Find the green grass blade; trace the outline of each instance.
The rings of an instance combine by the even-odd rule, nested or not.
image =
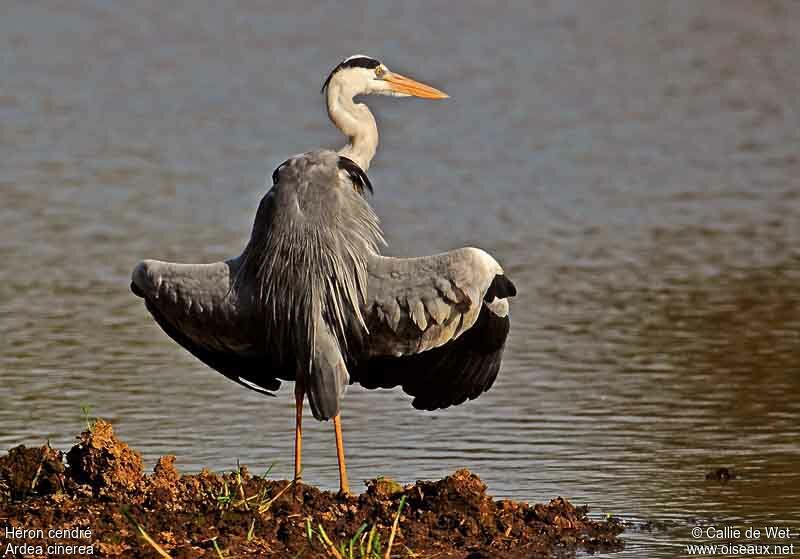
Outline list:
[[[225,559],[225,558],[221,550],[218,545],[215,536],[212,540],[213,546],[217,554],[220,559]]]
[[[306,521],[306,532],[309,543],[313,543],[313,531],[311,521],[307,516]]]
[[[393,522],[392,528],[387,545],[386,555],[385,553],[384,559],[390,559],[391,551],[398,527],[401,514],[403,508],[405,504],[406,498],[404,494],[400,501],[398,509]]]
[[[368,526],[367,523],[363,523],[352,538],[350,539],[349,544],[349,557],[352,559],[354,552],[354,546],[355,542],[359,539]]]

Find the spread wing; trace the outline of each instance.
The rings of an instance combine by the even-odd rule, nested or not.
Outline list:
[[[138,264],[133,271],[131,288],[134,293],[144,299],[148,310],[167,335],[204,363],[241,385],[266,395],[280,387],[279,379],[294,380],[294,374],[288,374],[273,352],[267,350],[264,322],[258,318],[253,285],[246,281],[238,281],[245,267],[254,263],[249,259],[249,249],[260,234],[262,228],[272,220],[274,213],[274,188],[266,193],[259,204],[250,243],[241,256],[227,261],[208,264],[186,264],[147,260]]]
[[[407,259],[372,256],[368,265],[368,297],[362,308],[369,333],[363,355],[355,367],[354,380],[368,388],[388,388],[399,385],[414,398],[413,405],[418,408],[432,410],[459,404],[468,399],[473,399],[490,388],[498,373],[509,326],[507,298],[516,294],[516,289],[497,262],[484,251],[474,248],[464,248],[434,256]]]
[[[131,290],[144,299],[148,310],[167,335],[203,362],[236,382],[256,391],[267,394],[279,388],[281,375],[276,373],[276,368],[264,351],[263,325],[245,310],[253,306],[247,304],[247,298],[240,291],[230,289],[239,264],[237,259],[209,264],[181,264],[149,260],[139,263],[133,271]]]

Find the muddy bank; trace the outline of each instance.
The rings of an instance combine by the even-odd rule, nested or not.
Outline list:
[[[179,475],[172,456],[161,457],[151,474],[143,473],[141,456],[115,437],[111,425],[99,419],[66,455],[47,446],[36,448],[15,447],[0,459],[0,557],[72,556],[208,558],[261,557],[293,558],[348,557],[351,541],[355,557],[383,557],[396,519],[391,557],[482,558],[499,557],[518,558],[543,557],[555,552],[621,550],[621,526],[612,520],[599,522],[587,519],[587,510],[558,497],[547,504],[530,505],[506,500],[494,501],[486,492],[486,485],[475,475],[463,469],[439,481],[421,481],[406,487],[381,478],[368,482],[365,492],[357,496],[342,496],[308,486],[251,475],[246,468],[220,475],[205,470],[197,475]],[[370,547],[375,554],[361,554],[360,549]]]

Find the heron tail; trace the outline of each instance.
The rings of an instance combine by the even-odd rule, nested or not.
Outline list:
[[[308,395],[310,406],[314,417],[319,420],[327,420],[336,416],[340,409],[340,402],[349,383],[349,375],[336,338],[327,325],[323,322],[318,325],[314,343],[312,363],[304,379],[305,390]]]

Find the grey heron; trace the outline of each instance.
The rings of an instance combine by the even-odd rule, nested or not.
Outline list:
[[[377,127],[368,107],[352,100],[358,94],[383,94],[441,99],[447,95],[431,87],[393,73],[375,59],[360,55],[343,60],[331,73],[323,87],[331,120],[349,139],[341,151],[317,150],[292,157],[274,170],[271,187],[260,201],[249,241],[240,256],[209,264],[186,264],[146,260],[134,267],[131,287],[167,335],[207,365],[245,387],[270,395],[285,381],[295,381],[295,480],[301,479],[302,409],[306,395],[316,420],[333,419],[341,492],[348,492],[339,409],[347,384],[358,383],[369,389],[400,387],[414,398],[412,406],[429,411],[472,400],[491,387],[497,375],[509,327],[508,301],[517,291],[496,260],[482,250],[470,247],[420,258],[383,257],[379,251],[384,242],[378,219],[366,198],[372,187],[366,172],[378,144]]]

